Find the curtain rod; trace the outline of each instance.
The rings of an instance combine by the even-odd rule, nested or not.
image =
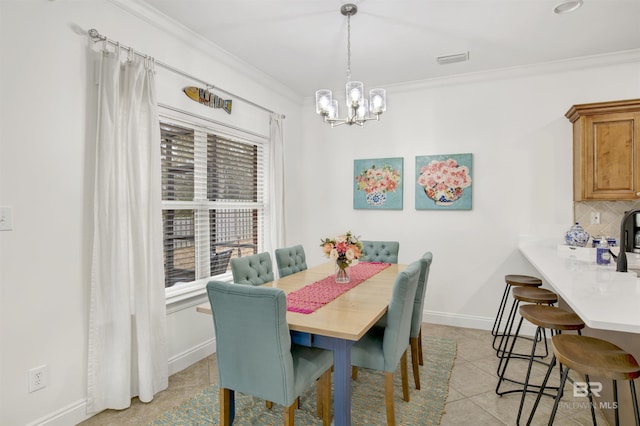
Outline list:
[[[207,89],[214,89],[255,107],[267,112],[277,114],[280,118],[284,119],[286,115],[277,113],[249,100],[234,94],[196,77],[165,63],[155,60],[154,61],[155,64],[174,73],[190,79],[207,86]],[[136,51],[132,48],[121,44],[102,35],[95,29],[90,29],[87,33],[90,38],[95,42],[102,41],[129,51],[142,58],[147,58],[149,56]]]

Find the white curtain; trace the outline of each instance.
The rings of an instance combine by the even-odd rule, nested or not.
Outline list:
[[[115,52],[102,51],[100,62],[94,198],[94,234],[90,302],[88,348],[87,413],[95,413],[107,408],[123,409],[131,405],[131,397],[138,396],[144,403],[152,400],[155,394],[168,387],[168,363],[166,339],[166,311],[165,307],[160,172],[160,143],[153,61],[135,57],[130,53],[123,59],[118,48]]]
[[[266,245],[265,250],[271,253],[277,248],[284,247],[285,239],[285,214],[284,203],[285,199],[284,194],[284,152],[283,129],[282,117],[279,114],[271,113],[270,118],[270,144],[269,192],[270,196],[269,209],[269,221]]]

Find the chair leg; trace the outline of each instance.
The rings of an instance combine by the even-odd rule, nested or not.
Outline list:
[[[324,400],[323,402],[324,394],[324,388],[325,384],[323,382],[323,375],[316,382],[316,415],[319,419],[323,417],[323,408]]]
[[[320,395],[320,409],[318,412],[318,416],[322,418],[323,422],[323,426],[329,426],[331,422],[331,371],[327,370],[320,378],[318,381],[317,393]]]
[[[414,379],[415,388],[420,391],[420,386],[419,363],[419,342],[418,338],[410,338],[411,356],[412,367]]]
[[[419,365],[424,365],[423,355],[422,340],[422,332],[421,328],[420,328],[418,336],[419,354]]]
[[[235,412],[234,395],[234,391],[229,389],[224,388],[220,388],[219,392],[220,414],[220,426],[229,426],[232,424]]]
[[[287,426],[294,426],[295,412],[295,411],[297,404],[295,400],[294,403],[289,406],[285,408],[284,419],[284,425]]]
[[[389,372],[384,372],[385,390],[385,404],[387,420],[387,426],[395,426],[395,417],[393,395],[394,388],[393,383],[393,373]]]
[[[358,371],[358,367],[354,366],[352,366],[351,376],[352,380],[357,380]]]
[[[402,383],[403,397],[404,401],[409,402],[410,400],[408,384],[408,379],[407,356],[407,351],[406,349],[402,356],[400,361],[401,373]]]

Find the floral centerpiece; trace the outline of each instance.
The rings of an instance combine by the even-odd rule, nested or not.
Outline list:
[[[461,197],[465,188],[471,185],[471,180],[468,167],[458,164],[456,160],[450,158],[442,161],[434,160],[421,168],[421,173],[418,179],[418,184],[423,187],[427,196],[439,205],[449,205]]]
[[[336,282],[349,283],[349,278],[347,268],[354,261],[360,258],[363,245],[359,238],[349,231],[344,234],[331,238],[321,239],[321,247],[326,257],[336,262]]]
[[[377,168],[374,164],[369,168],[365,169],[355,178],[358,190],[364,190],[367,203],[371,205],[379,206],[384,204],[386,200],[386,193],[396,191],[400,178],[400,172],[389,165],[385,165],[381,168]]]

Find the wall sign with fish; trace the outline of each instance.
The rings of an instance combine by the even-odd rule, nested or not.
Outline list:
[[[221,108],[229,114],[231,114],[232,108],[232,100],[227,100],[220,97],[210,92],[206,89],[199,88],[194,86],[190,86],[183,89],[184,93],[192,100],[204,105],[208,106],[212,108]]]

